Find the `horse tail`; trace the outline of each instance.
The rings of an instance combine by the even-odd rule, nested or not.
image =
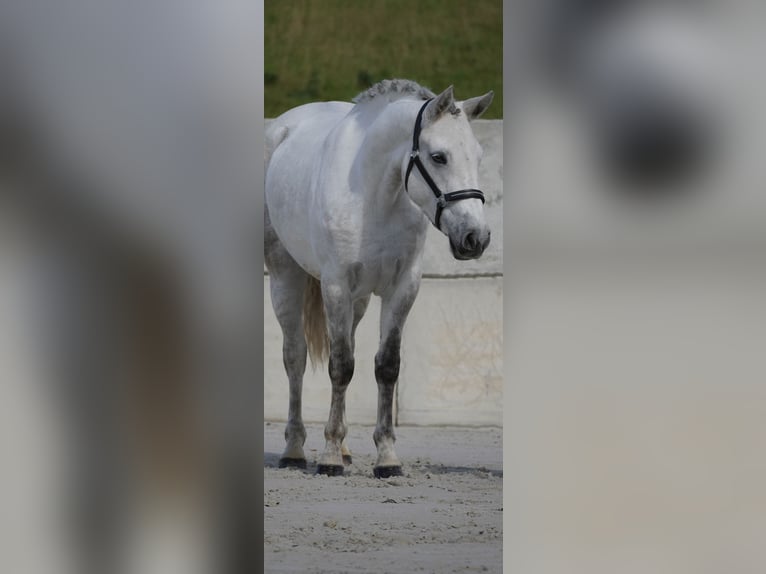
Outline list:
[[[303,319],[304,333],[312,366],[314,369],[317,363],[322,363],[329,355],[329,342],[320,281],[313,277],[310,277],[304,293],[303,310]]]

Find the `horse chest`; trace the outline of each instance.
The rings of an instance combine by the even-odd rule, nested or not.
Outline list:
[[[348,285],[353,298],[363,297],[373,293],[379,296],[383,295],[398,284],[404,271],[412,265],[405,257],[388,256],[374,259],[363,262],[356,262],[349,267],[348,274]]]

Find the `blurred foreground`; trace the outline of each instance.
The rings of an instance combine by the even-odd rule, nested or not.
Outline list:
[[[0,571],[19,573],[209,573],[257,571],[261,560],[261,445],[252,413],[261,413],[261,382],[262,215],[258,182],[262,180],[261,6],[257,3],[168,0],[162,3],[27,0],[0,4],[0,323],[3,486],[0,490]]]

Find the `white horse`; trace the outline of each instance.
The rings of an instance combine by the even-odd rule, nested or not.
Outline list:
[[[318,462],[318,473],[339,476],[351,457],[346,445],[345,392],[354,372],[354,333],[373,293],[382,298],[379,349],[375,358],[375,375],[378,387],[378,415],[373,438],[379,452],[373,474],[378,477],[399,476],[403,470],[395,452],[392,418],[393,394],[399,371],[402,328],[419,289],[424,242],[429,221],[447,236],[454,257],[463,260],[481,257],[491,238],[484,216],[483,195],[478,189],[478,167],[482,151],[468,123],[482,114],[492,102],[493,92],[461,102],[455,101],[451,86],[437,96],[410,80],[383,81],[356,97],[355,104],[339,102],[313,103],[291,109],[271,122],[266,134],[266,164],[265,257],[271,278],[272,303],[283,333],[283,356],[290,387],[289,412],[285,435],[287,444],[279,466],[307,466],[303,446],[306,437],[301,410],[302,383],[308,347],[312,360],[328,355],[332,394],[329,419],[325,429],[326,447]]]

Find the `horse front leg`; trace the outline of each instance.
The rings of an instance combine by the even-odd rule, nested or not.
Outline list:
[[[345,418],[345,394],[354,372],[353,342],[352,337],[353,315],[353,306],[348,290],[338,285],[322,282],[322,291],[330,342],[329,373],[332,389],[330,412],[324,433],[326,441],[325,449],[318,462],[317,473],[332,476],[342,475],[344,470],[343,447],[347,429]]]
[[[398,379],[400,364],[401,335],[408,314],[419,288],[419,275],[410,281],[398,286],[391,295],[383,297],[381,311],[380,334],[380,346],[375,358],[375,375],[378,388],[378,403],[377,422],[373,437],[378,453],[377,461],[374,470],[375,477],[384,478],[402,475],[402,466],[394,450],[395,436],[393,425],[393,406],[395,385]]]

